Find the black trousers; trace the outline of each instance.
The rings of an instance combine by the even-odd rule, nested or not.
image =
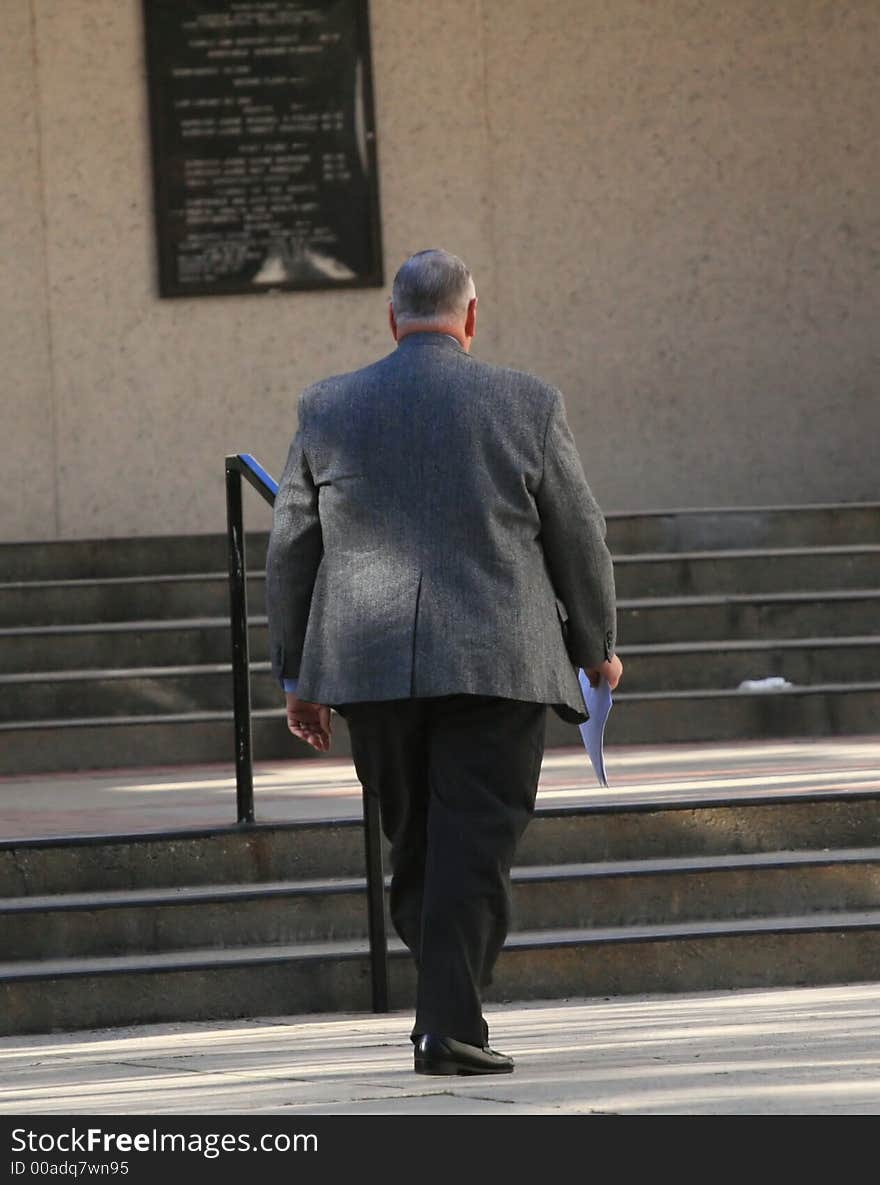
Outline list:
[[[488,1030],[482,1014],[482,991],[489,983],[510,924],[510,869],[518,842],[533,813],[544,746],[546,705],[493,697],[457,696],[346,704],[338,708],[348,724],[354,766],[366,792],[378,798],[383,829],[391,845],[391,916],[395,929],[417,962],[418,986],[413,1039],[428,1031],[480,1046],[488,1044]]]

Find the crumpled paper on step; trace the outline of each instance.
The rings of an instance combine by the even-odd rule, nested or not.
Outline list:
[[[772,676],[758,679],[751,679],[743,680],[738,686],[738,690],[743,691],[756,692],[770,692],[792,687],[795,685],[782,677],[776,676]]]

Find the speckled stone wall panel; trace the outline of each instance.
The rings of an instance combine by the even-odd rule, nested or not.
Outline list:
[[[551,0],[483,0],[488,28],[488,72],[501,332],[497,348],[507,359],[545,374],[562,386],[589,475],[604,507],[621,509],[875,499],[880,495],[876,457],[880,425],[880,202],[880,73],[877,69],[880,7],[875,0],[662,0]]]
[[[396,269],[411,252],[440,246],[461,256],[472,270],[479,291],[478,334],[479,350],[484,356],[494,351],[498,328],[498,305],[495,288],[493,238],[494,201],[486,101],[486,30],[475,0],[447,0],[442,4],[416,4],[409,0],[371,0],[374,78],[376,101],[388,293]]]
[[[474,271],[481,300],[476,354],[538,372],[562,387],[592,484],[606,509],[875,498],[878,426],[878,73],[874,65],[880,15],[876,0],[662,0],[445,0],[443,6],[379,0],[370,3],[385,271],[383,289],[161,300],[157,294],[146,82],[140,0],[4,0],[0,177],[15,199],[0,214],[0,234],[17,247],[0,280],[5,395],[15,457],[38,457],[42,486],[0,509],[6,537],[78,537],[220,530],[224,524],[223,455],[249,450],[277,475],[295,425],[296,394],[315,378],[366,363],[390,349],[385,304],[395,268],[412,250],[439,244],[464,256]],[[254,502],[249,524],[264,522],[265,508]]]
[[[46,81],[43,111],[52,313],[58,328],[55,342],[62,536],[86,537],[135,533],[193,532],[224,529],[223,456],[233,451],[250,451],[278,476],[295,426],[295,400],[302,387],[322,376],[362,365],[394,348],[387,327],[386,297],[395,268],[410,251],[439,242],[488,273],[488,200],[485,180],[486,130],[480,118],[465,135],[440,134],[433,117],[451,93],[465,106],[480,108],[484,78],[481,42],[467,40],[469,3],[445,4],[443,17],[399,0],[373,3],[374,66],[386,274],[385,289],[163,300],[157,296],[145,70],[140,4],[107,0],[34,0]],[[258,502],[251,521],[255,528],[267,513]]]
[[[0,400],[4,437],[2,485],[0,489],[0,540],[47,539],[55,536],[55,473],[50,358],[50,334],[47,314],[45,251],[42,206],[37,64],[35,60],[30,0],[3,0],[0,39],[0,273]]]

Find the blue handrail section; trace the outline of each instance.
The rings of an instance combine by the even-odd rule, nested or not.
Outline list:
[[[273,502],[278,490],[278,484],[256,460],[250,453],[237,454],[237,458],[243,465],[242,474],[265,496],[270,492]]]

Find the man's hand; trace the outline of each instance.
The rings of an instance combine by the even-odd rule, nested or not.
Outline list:
[[[326,705],[313,703],[299,699],[295,693],[286,693],[286,711],[288,728],[292,734],[310,745],[318,751],[325,752],[329,750],[331,742],[331,708]]]
[[[605,661],[597,668],[584,668],[591,687],[595,687],[599,684],[601,677],[605,678],[611,690],[615,689],[620,681],[623,671],[623,664],[617,655],[613,655],[611,659]]]

